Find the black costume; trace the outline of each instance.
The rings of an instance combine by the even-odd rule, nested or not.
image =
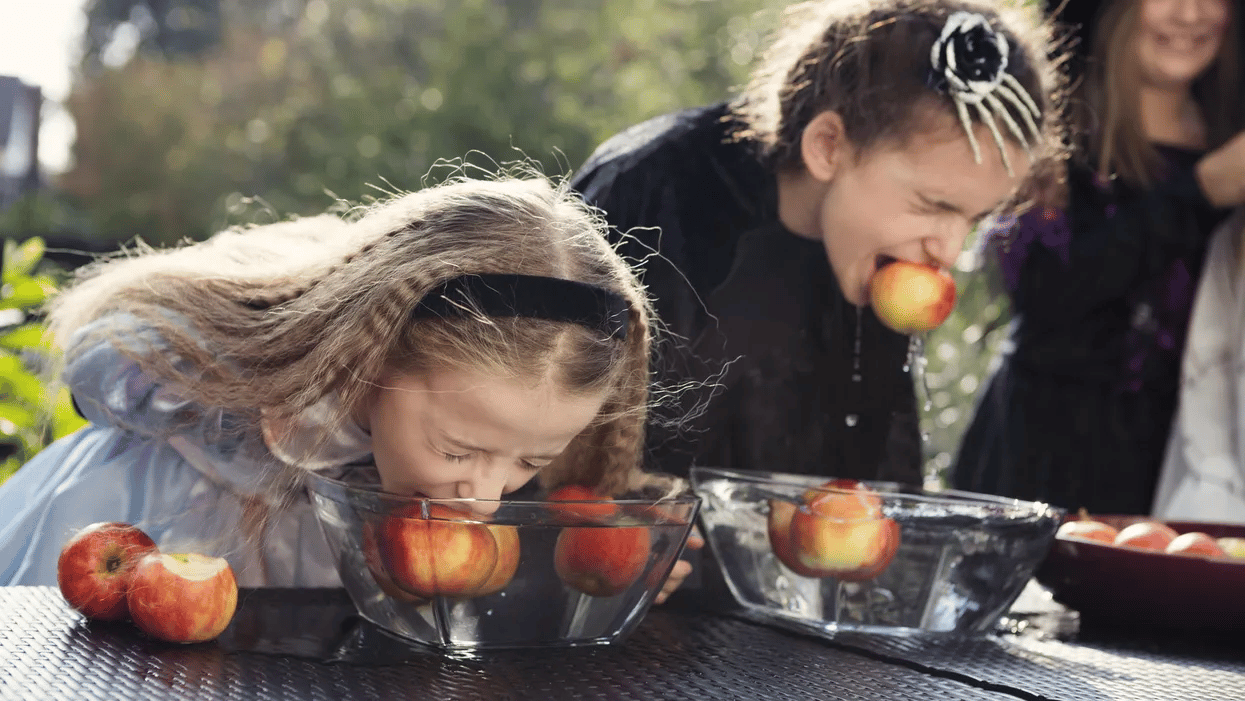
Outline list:
[[[682,397],[676,410],[658,413],[674,419],[711,395],[704,412],[673,431],[656,424],[650,430],[649,450],[653,468],[685,475],[690,464],[742,469],[921,483],[921,448],[913,383],[906,369],[909,339],[882,326],[870,310],[859,311],[842,296],[821,242],[792,234],[778,220],[776,177],[758,161],[755,143],[734,140],[727,105],[721,104],[658,117],[621,133],[601,145],[572,181],[588,202],[603,209],[625,257],[642,263],[642,278],[669,333],[657,352],[658,380],[667,386],[687,380],[720,380],[716,391],[705,387]],[[857,328],[860,332],[859,370],[855,369]]]
[[[1052,503],[1059,506],[1099,513],[1148,513],[1165,451],[1178,396],[1181,357],[1195,293],[1210,235],[1226,213],[1210,206],[1195,179],[1194,168],[1201,152],[1160,146],[1166,165],[1161,182],[1147,190],[1127,187],[1117,181],[1103,182],[1085,165],[1072,165],[1069,178],[1070,203],[1066,211],[1034,210],[1021,217],[1015,227],[992,243],[1016,313],[1009,349],[982,396],[957,458],[953,479],[954,487]]]

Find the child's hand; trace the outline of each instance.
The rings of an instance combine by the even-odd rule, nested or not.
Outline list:
[[[676,563],[661,590],[654,600],[656,604],[662,604],[682,583],[691,572],[693,568],[689,562],[681,560]],[[697,530],[694,526],[685,547],[698,550],[704,546],[704,540]]]

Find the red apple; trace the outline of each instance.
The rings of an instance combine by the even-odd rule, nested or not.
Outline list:
[[[1145,521],[1132,524],[1120,530],[1113,544],[1120,546],[1127,546],[1144,549],[1164,551],[1169,544],[1178,537],[1178,533],[1164,524],[1153,521]]]
[[[620,512],[618,506],[608,497],[597,494],[589,488],[577,485],[566,485],[555,490],[548,497],[549,502],[571,502],[549,506],[561,519],[577,523],[608,522]]]
[[[396,584],[388,574],[383,563],[373,525],[366,521],[362,526],[363,552],[364,558],[373,579],[382,591],[387,595],[402,602],[418,604],[426,601],[422,597],[418,597],[403,590]]]
[[[1176,554],[1189,556],[1220,557],[1225,556],[1225,552],[1214,538],[1205,533],[1193,531],[1181,534],[1176,537],[1166,546],[1165,551],[1170,554]]]
[[[640,577],[648,561],[651,549],[651,535],[647,527],[569,527],[562,530],[555,545],[554,560],[555,570],[566,585],[591,596],[608,597],[619,595]]]
[[[773,499],[769,501],[768,533],[772,550],[779,561],[797,575],[814,578],[824,576],[817,571],[806,567],[799,562],[792,548],[790,536],[790,525],[797,508],[795,504],[782,500]]]
[[[400,508],[382,522],[379,540],[381,558],[387,572],[397,585],[410,594],[424,598],[440,595],[453,597],[472,596],[489,578],[498,560],[498,545],[493,535],[485,524],[473,522],[470,514],[439,504],[429,505],[429,518],[423,518],[420,503],[411,503]]]
[[[114,522],[100,522],[88,526],[78,531],[64,546],[58,559],[57,578],[60,591],[70,606],[91,618],[99,620],[122,620],[128,616],[126,597],[136,563],[145,555],[158,549],[150,537],[141,530],[129,524]]]
[[[847,581],[859,581],[873,578],[882,572],[894,557],[900,543],[900,529],[897,523],[883,515],[879,495],[861,483],[851,480],[835,480],[827,484],[833,491],[810,490],[805,497],[807,505],[796,510],[791,520],[790,531],[791,544],[795,559],[805,570]]]
[[[220,635],[231,621],[236,609],[238,590],[234,573],[225,559],[196,553],[164,554],[152,552],[143,557],[136,566],[127,600],[133,622],[143,631],[156,638],[170,642],[192,643],[210,640]]]
[[[876,271],[869,285],[871,304],[878,318],[886,325],[897,332],[908,334],[928,332],[942,324],[954,307],[956,299],[956,286],[952,277],[944,271],[930,265],[899,260],[884,265]]]
[[[1218,544],[1226,556],[1232,558],[1240,558],[1245,559],[1245,538],[1237,537],[1222,537],[1217,539]]]
[[[1098,541],[1108,544],[1113,544],[1118,534],[1117,529],[1105,523],[1089,519],[1082,519],[1064,522],[1059,528],[1056,535],[1060,538],[1072,538]]]
[[[496,563],[489,577],[472,596],[483,596],[495,593],[502,590],[509,584],[517,570],[521,551],[518,530],[516,526],[488,524],[487,527],[496,541],[498,554]]]

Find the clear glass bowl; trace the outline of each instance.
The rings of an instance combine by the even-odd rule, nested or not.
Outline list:
[[[890,483],[864,482],[869,492],[824,487],[827,477],[692,468],[693,489],[702,497],[701,517],[707,539],[729,589],[749,617],[827,636],[849,631],[895,635],[971,635],[989,631],[1018,596],[1051,545],[1064,511],[1045,504],[949,490],[937,492]]]
[[[401,497],[380,492],[373,469],[361,468],[334,478],[314,473],[309,481],[314,507],[344,585],[362,617],[402,637],[443,650],[467,650],[609,644],[622,640],[639,623],[663,584],[685,543],[700,501],[689,491],[672,495],[658,490],[628,495],[603,507],[601,502],[497,501],[491,517],[469,511],[474,500]]]

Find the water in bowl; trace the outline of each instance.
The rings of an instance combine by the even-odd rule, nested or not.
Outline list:
[[[748,611],[768,620],[775,619],[826,633],[849,630],[902,635],[922,633],[972,634],[988,630],[1018,595],[1048,547],[1055,525],[1054,513],[1006,503],[935,502],[922,498],[883,493],[883,514],[900,525],[901,541],[892,563],[873,579],[856,582],[798,576],[779,561],[772,551],[767,530],[768,500],[777,496],[796,500],[802,484],[776,496],[774,488],[726,479],[706,479],[697,486],[705,501],[702,512],[708,538],[734,596]]]

